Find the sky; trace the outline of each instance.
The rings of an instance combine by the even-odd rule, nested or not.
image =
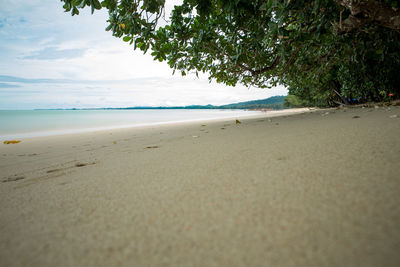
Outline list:
[[[107,10],[96,11],[92,16],[89,9],[82,10],[79,16],[72,17],[69,13],[65,13],[59,0],[0,0],[0,109],[92,108],[101,107],[164,106],[205,105],[219,105],[266,98],[276,95],[287,95],[287,90],[283,87],[268,89],[250,88],[240,85],[233,87],[208,81],[206,74],[197,78],[193,73],[183,77],[178,73],[173,76],[172,71],[165,62],[153,61],[151,55],[142,53],[105,30],[107,26]],[[173,6],[174,1],[167,1],[168,6]]]

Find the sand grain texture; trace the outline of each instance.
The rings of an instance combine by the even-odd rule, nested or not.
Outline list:
[[[0,266],[400,266],[400,130],[399,107],[317,111],[310,113],[274,118],[240,119],[241,123],[236,125],[235,120],[152,127],[57,137],[33,138],[12,146],[0,145],[0,179],[7,182],[0,183]]]

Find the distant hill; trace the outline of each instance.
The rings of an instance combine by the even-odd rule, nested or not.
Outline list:
[[[231,104],[226,105],[218,106],[218,108],[229,109],[260,109],[264,108],[269,109],[267,108],[274,109],[282,109],[284,108],[283,104],[284,102],[285,96],[275,96],[265,99],[242,102]]]
[[[211,105],[194,105],[186,106],[164,107],[162,106],[158,107],[144,106],[140,106],[121,108],[86,108],[78,109],[80,108],[64,109],[67,110],[115,110],[148,109],[271,109],[276,110],[285,108],[284,105],[284,100],[286,96],[274,96],[269,98],[265,99],[249,101],[230,104],[217,106]]]
[[[139,106],[135,107],[121,108],[122,109],[283,109],[284,107],[283,103],[284,103],[285,96],[274,96],[266,99],[249,101],[230,104],[217,106],[211,105],[194,105],[186,106],[164,107],[159,107]]]

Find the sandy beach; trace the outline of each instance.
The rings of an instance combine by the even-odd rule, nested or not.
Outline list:
[[[268,112],[255,118],[240,119],[241,123],[236,125],[235,119],[104,131],[91,133],[26,139],[18,144],[0,145],[0,266],[297,266],[400,266],[400,107],[389,107],[300,111],[269,118]]]

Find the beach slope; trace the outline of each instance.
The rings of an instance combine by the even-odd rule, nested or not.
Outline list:
[[[400,266],[400,107],[380,107],[336,110],[318,110],[293,115],[268,118],[268,113],[263,117],[239,121],[231,120],[200,123],[192,123],[28,139],[18,144],[0,145],[0,266]]]

